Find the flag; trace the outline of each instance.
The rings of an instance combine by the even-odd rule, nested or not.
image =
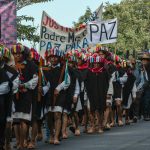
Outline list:
[[[87,17],[87,19],[83,24],[85,25],[90,22],[93,21],[98,20],[102,20],[103,19],[102,15],[103,11],[103,2],[91,15],[88,19]]]
[[[65,75],[65,84],[69,83],[68,82],[68,59],[66,62]]]
[[[96,14],[97,18],[96,16],[97,19],[95,20],[103,20],[103,14],[102,16],[103,12],[103,2],[98,8],[96,11]]]

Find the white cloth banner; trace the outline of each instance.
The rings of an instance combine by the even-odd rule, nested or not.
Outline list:
[[[55,20],[48,16],[49,15],[45,12],[43,12],[42,20],[41,25],[40,43],[40,54],[43,58],[45,53],[45,52],[53,48],[57,47],[59,50],[63,51],[67,52],[66,51],[74,49],[79,49],[86,48],[88,47],[88,43],[86,38],[87,32],[86,27],[84,26],[79,28],[73,29],[74,28],[69,28],[59,25]]]
[[[103,21],[95,21],[88,23],[87,28],[87,39],[90,45],[91,44],[104,44],[115,43],[117,40],[117,18],[115,18],[115,19]]]

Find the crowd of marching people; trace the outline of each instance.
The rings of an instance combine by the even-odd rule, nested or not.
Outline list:
[[[19,150],[28,149],[33,149],[37,146],[36,142],[46,137],[46,142],[50,144],[59,145],[61,140],[69,138],[68,129],[76,136],[80,136],[83,132],[87,134],[102,133],[106,130],[108,130],[117,125],[120,127],[124,125],[129,125],[133,122],[135,123],[141,118],[146,121],[150,121],[150,54],[146,53],[141,57],[139,62],[134,59],[126,60],[112,53],[105,47],[100,46],[100,45],[93,48],[68,51],[65,53],[56,48],[46,51],[44,60],[42,59],[36,51],[20,44],[16,44],[9,49],[3,46],[0,47],[0,150],[11,150],[11,141],[12,131],[14,132],[16,140],[14,147]],[[43,131],[43,123],[45,127],[44,134]],[[81,125],[83,126],[81,131]]]

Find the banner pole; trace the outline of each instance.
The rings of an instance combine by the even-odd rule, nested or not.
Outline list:
[[[42,84],[42,75],[41,71],[42,65],[42,57],[40,57],[39,67],[39,71],[38,76],[39,80],[38,84],[39,90],[41,88]],[[41,100],[41,93],[42,92],[38,91],[38,102],[42,101]]]
[[[115,49],[114,54],[115,58],[114,65],[116,65],[116,59],[117,47],[116,49],[117,46],[115,44]]]

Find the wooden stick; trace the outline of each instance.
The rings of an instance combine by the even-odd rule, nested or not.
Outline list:
[[[42,75],[41,71],[42,65],[42,58],[40,58],[39,68],[38,79],[39,77],[38,85],[39,89],[42,85]],[[41,100],[41,92],[38,91],[38,102],[42,101]]]
[[[116,65],[116,57],[117,49],[115,45],[115,51],[114,52],[115,58],[114,65]]]

